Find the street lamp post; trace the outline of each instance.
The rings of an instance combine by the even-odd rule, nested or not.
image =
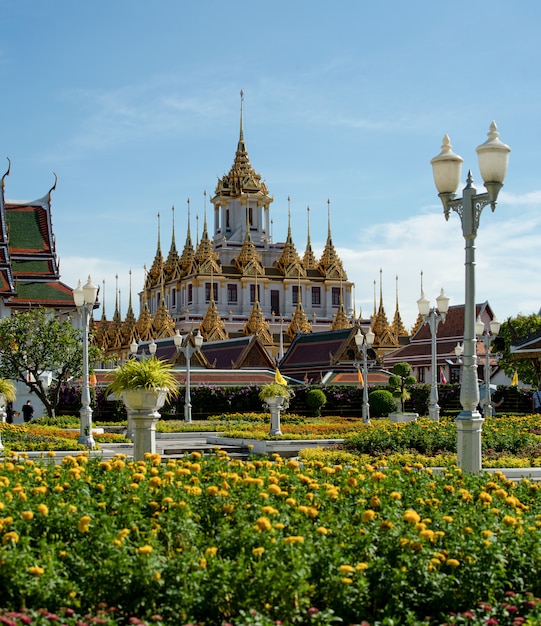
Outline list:
[[[444,209],[444,214],[447,221],[451,210],[457,212],[461,220],[463,234],[465,241],[465,297],[464,320],[464,348],[462,380],[460,396],[460,401],[463,409],[456,419],[457,429],[457,459],[459,467],[470,473],[480,472],[482,466],[481,445],[481,436],[483,419],[477,409],[479,398],[475,333],[476,314],[475,293],[475,241],[481,213],[484,207],[489,204],[494,212],[498,195],[507,171],[510,148],[499,140],[496,124],[492,121],[487,140],[476,148],[481,173],[487,193],[477,194],[470,171],[461,198],[455,198],[461,177],[462,158],[453,153],[448,135],[444,135],[441,153],[431,160],[435,184]]]
[[[134,339],[130,345],[130,352],[133,358],[139,358],[137,354],[139,347],[139,343]],[[155,356],[157,349],[157,345],[152,338],[148,346],[148,351],[151,358]],[[140,359],[145,361],[145,349],[143,348]]]
[[[429,410],[429,418],[435,421],[439,421],[440,415],[440,411],[437,381],[437,329],[440,322],[445,323],[445,321],[449,306],[449,297],[446,296],[442,287],[440,295],[436,299],[437,307],[430,307],[430,302],[425,296],[423,290],[420,298],[417,302],[419,311],[422,317],[424,324],[428,322],[431,334],[431,386]]]
[[[194,345],[192,346],[189,339],[189,335],[183,337],[177,328],[177,330],[173,338],[176,349],[184,354],[186,361],[186,380],[185,403],[184,412],[185,422],[192,422],[192,411],[190,385],[190,362],[193,355],[201,349],[203,342],[203,337],[200,331],[194,336],[192,334]],[[186,337],[186,345],[182,345]]]
[[[363,392],[362,415],[362,423],[370,423],[370,408],[368,396],[368,378],[367,355],[367,351],[372,348],[375,336],[369,327],[363,336],[360,328],[355,335],[355,342],[358,349],[361,350],[363,358]]]
[[[81,316],[83,333],[83,366],[82,389],[80,416],[80,431],[79,442],[85,445],[90,449],[95,448],[95,441],[92,434],[92,410],[90,404],[89,363],[88,345],[89,337],[89,323],[91,314],[97,297],[98,287],[92,283],[90,275],[87,282],[83,287],[80,279],[77,287],[73,292],[73,297],[75,305]]]
[[[483,410],[483,414],[484,418],[491,417],[493,416],[493,409],[491,401],[490,384],[490,346],[495,337],[499,332],[501,324],[495,317],[490,323],[489,328],[485,328],[484,322],[478,317],[476,324],[476,334],[479,340],[484,342],[485,356],[484,380],[485,390],[485,402]]]

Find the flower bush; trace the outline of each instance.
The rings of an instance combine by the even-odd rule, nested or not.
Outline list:
[[[67,456],[59,463],[15,457],[0,463],[0,583],[2,608],[10,612],[45,608],[52,613],[67,609],[82,615],[108,605],[120,616],[151,621],[156,614],[164,624],[272,624],[330,624],[339,619],[345,624],[419,624],[464,623],[466,612],[482,611],[480,603],[515,605],[506,592],[532,592],[533,597],[520,596],[513,619],[539,610],[536,598],[541,591],[541,485],[528,480],[512,483],[500,472],[470,476],[453,467],[436,475],[419,465],[383,466],[352,461],[342,465],[281,459],[233,460],[220,451],[206,458],[197,453],[164,463],[158,455],[147,455],[146,461],[130,462],[120,454],[109,461],[89,460],[87,455]]]

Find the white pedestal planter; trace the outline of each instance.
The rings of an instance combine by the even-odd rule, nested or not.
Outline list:
[[[280,412],[288,407],[288,403],[287,399],[281,396],[275,396],[266,399],[266,406],[269,408],[271,416],[271,424],[269,434],[272,436],[282,436],[280,421]]]
[[[133,426],[134,454],[134,460],[139,461],[144,459],[146,453],[154,454],[156,451],[156,444],[155,431],[156,423],[160,416],[158,410],[164,405],[167,394],[167,389],[161,389],[156,391],[140,389],[122,391],[122,398]]]
[[[401,422],[402,423],[408,423],[414,421],[416,421],[418,417],[418,413],[400,413],[396,412],[389,414],[390,422],[395,423]]]

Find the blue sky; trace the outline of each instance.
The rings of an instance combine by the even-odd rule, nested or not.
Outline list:
[[[59,175],[51,209],[63,281],[73,286],[89,273],[100,286],[104,279],[108,318],[113,314],[117,274],[125,313],[131,269],[134,301],[142,286],[144,265],[150,266],[155,255],[160,212],[162,250],[168,253],[174,204],[177,248],[185,243],[187,197],[192,201],[192,235],[202,231],[204,192],[212,197],[217,179],[231,168],[238,138],[240,90],[244,90],[244,130],[250,159],[274,196],[272,211],[274,241],[284,241],[287,231],[287,196],[291,196],[292,233],[300,253],[306,244],[307,209],[310,205],[311,237],[316,252],[322,251],[327,231],[327,202],[330,198],[332,238],[355,285],[357,307],[370,314],[382,269],[384,305],[390,320],[394,313],[397,274],[401,316],[408,327],[415,322],[422,270],[426,296],[434,300],[443,285],[453,305],[464,302],[464,242],[458,217],[454,212],[446,223],[432,178],[430,159],[439,153],[443,135],[449,133],[454,150],[464,158],[463,181],[470,168],[479,192],[483,191],[474,148],[485,140],[491,120],[496,120],[503,141],[511,147],[509,172],[496,211],[483,210],[477,242],[476,301],[489,300],[499,319],[538,311],[541,305],[541,155],[538,148],[541,126],[539,81],[541,4],[535,0],[512,3],[500,0],[433,2],[276,0],[271,3],[241,1],[97,0],[91,2],[2,0],[1,5],[0,80],[3,90],[0,130],[0,161],[9,156],[12,164],[5,191],[6,198],[30,200],[44,196]]]

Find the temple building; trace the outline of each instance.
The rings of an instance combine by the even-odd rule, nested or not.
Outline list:
[[[174,226],[174,212],[171,244],[166,259],[162,253],[159,224],[157,249],[140,296],[141,317],[168,319],[182,334],[198,327],[207,342],[251,335],[256,335],[272,356],[277,356],[283,343],[289,344],[297,334],[348,328],[354,324],[353,283],[349,281],[332,239],[329,200],[326,244],[319,260],[313,253],[310,235],[309,208],[307,212],[307,237],[304,252],[300,255],[293,240],[290,221],[291,209],[288,205],[287,233],[284,242],[272,242],[271,206],[273,199],[261,177],[251,165],[244,138],[242,100],[241,92],[240,134],[233,164],[228,174],[219,179],[207,215],[206,192],[202,233],[199,241],[193,242],[190,219],[190,201],[188,201],[187,230],[183,250],[177,251]],[[148,339],[137,335],[137,322],[132,327],[136,339]],[[156,338],[157,327],[150,333]]]
[[[71,288],[60,281],[60,270],[52,224],[51,209],[51,195],[56,186],[56,182],[46,195],[39,199],[32,201],[6,200],[4,195],[6,178],[10,172],[10,165],[1,180],[0,201],[0,317],[10,316],[14,311],[26,311],[32,307],[41,306],[54,310],[59,317],[73,313],[75,309]]]

